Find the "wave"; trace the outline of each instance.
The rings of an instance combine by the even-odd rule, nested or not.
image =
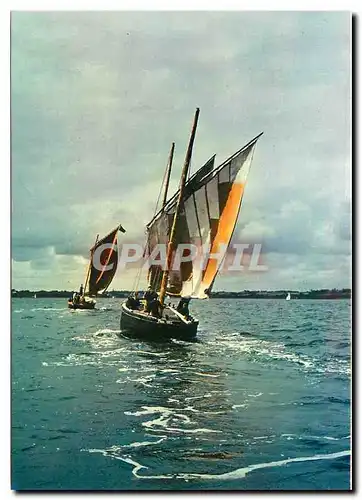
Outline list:
[[[292,440],[296,439],[301,440],[309,439],[314,440],[319,440],[323,439],[331,441],[339,441],[343,440],[350,439],[350,435],[339,437],[327,436],[307,435],[287,434],[281,434],[280,437],[284,437],[288,440]]]
[[[106,334],[111,334],[115,333],[117,334],[121,332],[121,330],[117,329],[116,330],[107,328],[102,328],[104,329],[100,329],[93,333],[94,334],[92,335],[99,336]]]
[[[222,433],[222,431],[214,429],[202,427],[191,428],[187,427],[171,426],[172,423],[180,422],[187,426],[192,426],[196,424],[186,415],[179,412],[184,411],[192,411],[194,409],[190,407],[183,409],[176,410],[174,408],[154,406],[156,407],[141,406],[143,409],[135,412],[125,411],[124,414],[131,416],[140,416],[158,414],[160,415],[158,417],[141,423],[142,426],[155,432],[162,430],[163,432],[168,431],[172,433],[189,433],[193,434],[216,433]]]
[[[229,472],[219,474],[197,473],[182,473],[155,475],[140,475],[139,472],[142,469],[148,469],[148,467],[143,465],[128,457],[115,455],[111,448],[106,450],[96,449],[87,450],[91,453],[99,453],[120,460],[133,466],[132,473],[138,479],[144,479],[148,480],[153,479],[158,480],[163,479],[172,480],[176,479],[191,480],[233,480],[245,478],[247,474],[256,470],[275,467],[278,467],[292,463],[322,460],[330,460],[351,455],[350,449],[328,454],[318,454],[310,456],[283,459],[283,460],[267,462],[255,464],[233,470]]]
[[[107,449],[108,450],[90,449],[81,449],[81,451],[87,451],[90,453],[94,453],[101,452],[105,453],[109,455],[120,452],[124,449],[131,448],[137,448],[156,445],[159,444],[167,439],[167,436],[161,436],[160,438],[154,441],[149,441],[137,442],[137,441],[132,443],[121,445],[114,445]]]
[[[119,310],[119,308],[115,309],[114,307],[104,306],[100,306],[102,307],[96,307],[95,311],[102,312],[114,311]]]
[[[264,362],[267,360],[284,361],[292,364],[304,371],[322,374],[331,373],[335,373],[339,375],[350,375],[351,371],[350,364],[348,359],[338,359],[332,358],[325,360],[305,354],[299,354],[293,351],[290,344],[285,344],[281,342],[274,342],[258,338],[251,339],[250,336],[240,335],[237,341],[234,333],[221,338],[216,338],[203,341],[212,349],[215,347],[218,351],[222,350],[222,356],[227,357],[232,357],[238,354],[243,354],[249,358],[251,362]]]
[[[67,307],[60,308],[46,307],[40,307],[36,308],[32,308],[31,310],[32,312],[39,311],[62,311],[67,310]]]

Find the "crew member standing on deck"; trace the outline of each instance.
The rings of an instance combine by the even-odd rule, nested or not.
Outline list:
[[[176,309],[180,314],[181,314],[188,320],[190,319],[189,306],[189,302],[190,304],[191,297],[182,297]]]
[[[158,299],[158,296],[156,292],[154,291],[153,291],[151,286],[150,285],[144,295],[144,299],[146,302],[146,309],[145,307],[146,312],[151,312],[151,304],[153,301]]]

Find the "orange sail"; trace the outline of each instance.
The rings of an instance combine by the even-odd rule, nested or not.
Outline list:
[[[206,298],[211,290],[216,276],[222,264],[222,258],[217,258],[229,245],[237,220],[251,164],[255,146],[260,134],[222,164],[215,169],[211,169],[203,175],[197,175],[201,169],[195,174],[197,181],[186,190],[182,208],[177,223],[177,228],[175,240],[175,247],[183,243],[192,244],[198,249],[197,257],[193,261],[183,262],[179,268],[170,271],[168,285],[168,294],[179,296],[188,296],[201,299]],[[170,230],[170,222],[175,211],[175,205],[172,198],[163,211],[158,214],[148,226],[151,244],[153,248],[158,243],[167,243]],[[158,290],[159,279],[154,284]]]

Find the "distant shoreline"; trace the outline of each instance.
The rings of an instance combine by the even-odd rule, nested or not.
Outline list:
[[[253,291],[247,290],[236,292],[230,292],[224,291],[212,292],[210,299],[218,299],[222,298],[229,299],[285,299],[289,292],[292,299],[322,299],[326,300],[347,299],[351,299],[351,289],[343,289],[339,290],[335,289],[320,289],[318,290],[312,290],[305,292],[284,290],[268,291]],[[72,295],[73,291],[60,291],[54,290],[50,291],[42,290],[33,291],[25,290],[12,290],[11,293],[12,298],[40,298],[68,298]],[[113,291],[99,296],[99,298],[126,298],[133,292],[125,290]]]

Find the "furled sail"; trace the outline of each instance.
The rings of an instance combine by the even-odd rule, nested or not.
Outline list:
[[[183,296],[190,296],[196,298],[206,298],[211,290],[216,276],[222,264],[222,259],[215,257],[223,252],[229,244],[236,224],[252,159],[255,146],[260,134],[216,169],[211,171],[205,175],[201,175],[192,187],[186,191],[180,216],[177,221],[175,243],[175,249],[182,243],[191,243],[198,249],[197,256],[193,261],[181,263],[180,269],[170,270],[167,292],[172,295]],[[161,234],[163,241],[167,240],[171,225],[172,218],[175,211],[175,204],[168,203],[164,212],[159,213],[148,226],[149,232],[155,234]]]
[[[90,270],[88,284],[88,294],[92,296],[107,289],[114,277],[117,270],[118,258],[117,235],[119,230],[124,233],[125,229],[120,225],[95,244],[91,249],[91,253]]]

